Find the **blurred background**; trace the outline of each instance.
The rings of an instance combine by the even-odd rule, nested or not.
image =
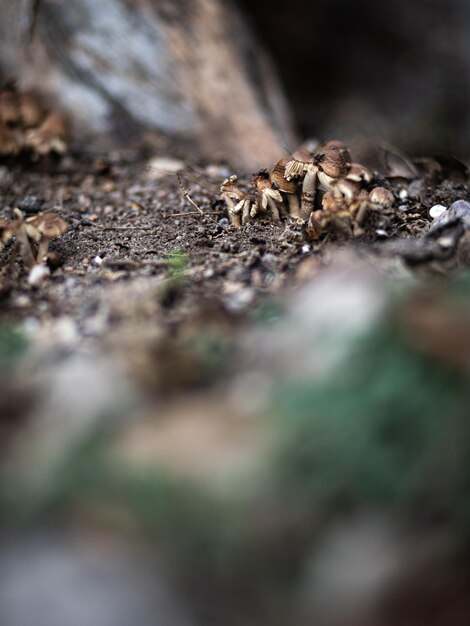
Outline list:
[[[70,114],[77,139],[86,138],[88,149],[144,145],[154,150],[228,161],[244,169],[261,167],[295,147],[301,139],[338,137],[357,148],[360,157],[373,147],[390,143],[411,154],[448,153],[464,159],[468,157],[470,66],[468,35],[470,7],[466,0],[389,0],[383,4],[368,0],[300,0],[295,3],[204,0],[139,0],[132,5],[124,0],[76,0],[73,4],[52,0],[23,0],[17,4],[0,0],[3,19],[0,25],[0,78],[18,80],[21,88],[34,89]]]
[[[340,137],[349,142],[367,137],[371,141],[388,141],[413,154],[446,151],[461,157],[469,157],[470,109],[469,105],[470,83],[470,3],[465,0],[388,0],[382,3],[371,0],[300,0],[294,3],[238,0],[238,4],[249,18],[258,36],[272,55],[293,112],[294,118],[303,137]]]

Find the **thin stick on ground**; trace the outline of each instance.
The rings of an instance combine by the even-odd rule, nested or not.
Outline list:
[[[222,225],[216,220],[209,215],[204,212],[191,197],[189,194],[190,192],[190,188],[185,188],[183,182],[181,172],[177,172],[176,174],[181,191],[183,197],[189,201],[192,206],[196,209],[201,216],[205,217],[228,233],[230,231],[226,227]]]

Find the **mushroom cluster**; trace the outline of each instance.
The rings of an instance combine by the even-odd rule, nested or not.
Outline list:
[[[0,157],[14,157],[25,153],[35,159],[52,153],[61,154],[66,152],[67,125],[65,116],[61,113],[45,109],[36,94],[30,91],[19,92],[12,86],[8,86],[0,90]]]
[[[362,225],[370,211],[391,207],[394,201],[393,192],[374,184],[374,175],[369,169],[352,161],[348,148],[340,141],[332,140],[322,144],[312,151],[301,147],[290,157],[281,159],[268,170],[262,170],[253,176],[251,183],[254,193],[245,193],[238,188],[236,175],[223,182],[220,189],[221,197],[226,203],[232,225],[238,227],[259,215],[266,214],[274,221],[291,218],[305,223],[310,236],[315,240],[324,232],[332,232],[350,237],[358,236],[363,233]]]
[[[30,269],[47,261],[50,240],[60,236],[66,232],[68,225],[56,212],[47,212],[25,219],[24,214],[18,209],[14,209],[15,219],[4,219],[0,220],[0,250],[2,250],[11,239],[15,238],[19,245],[19,250],[25,266]]]

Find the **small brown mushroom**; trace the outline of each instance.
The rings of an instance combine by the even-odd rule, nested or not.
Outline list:
[[[19,121],[19,110],[15,91],[10,88],[0,91],[0,121],[7,125],[16,125]]]
[[[0,156],[16,156],[20,152],[21,146],[21,139],[19,131],[17,129],[13,129],[5,125],[0,123]]]
[[[326,152],[334,151],[340,154],[346,162],[346,163],[351,164],[351,159],[349,151],[346,145],[342,142],[338,140],[330,140],[325,142],[318,147],[316,154],[322,154]]]
[[[57,111],[49,114],[38,128],[28,130],[25,135],[25,145],[30,148],[38,155],[46,155],[54,152],[58,154],[64,154],[68,148],[65,141],[67,134],[67,125],[65,116]]]
[[[349,167],[348,161],[345,157],[343,152],[335,149],[329,149],[318,156],[317,163],[320,171],[330,178],[337,178],[344,177],[347,175]]]
[[[370,183],[373,177],[372,172],[367,168],[361,165],[356,163],[352,163],[346,176],[346,179],[354,182],[363,183]]]
[[[284,158],[275,163],[270,172],[270,177],[271,183],[277,187],[281,193],[286,195],[288,204],[290,217],[297,219],[300,215],[300,210],[298,194],[298,187],[297,183],[286,178],[286,168],[291,159],[288,158]]]
[[[252,183],[259,195],[259,203],[263,209],[269,208],[273,221],[280,221],[279,207],[282,207],[283,198],[279,190],[274,188],[273,188],[268,172],[261,172],[252,178]]]
[[[35,127],[40,124],[44,117],[44,111],[36,95],[30,91],[20,92],[18,96],[19,112],[22,124],[26,128]]]
[[[21,224],[19,220],[1,219],[0,222],[0,250],[3,250],[6,244],[16,235]]]
[[[224,180],[220,187],[220,196],[224,201],[227,207],[230,221],[232,226],[239,228],[241,224],[240,214],[243,209],[244,193],[238,189],[237,184],[238,179],[236,175],[233,175]]]
[[[39,264],[43,262],[48,252],[50,240],[64,234],[68,227],[67,223],[55,212],[47,212],[27,219],[25,223],[26,229],[28,236],[39,243],[36,260]]]
[[[388,208],[392,206],[394,202],[394,197],[392,192],[383,187],[378,186],[371,190],[369,196],[370,202],[380,208]]]

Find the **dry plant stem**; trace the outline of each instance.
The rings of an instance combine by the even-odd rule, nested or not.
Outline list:
[[[200,214],[199,212],[195,211],[189,211],[182,213],[178,213],[168,214],[164,215],[165,218],[180,217],[185,216],[196,215]],[[204,214],[207,215],[218,215],[222,212],[218,211],[208,211]]]
[[[314,164],[309,164],[303,181],[301,203],[300,212],[300,216],[303,220],[308,219],[314,207],[316,191],[316,182],[318,169]]]
[[[181,174],[177,172],[177,176],[179,184],[183,197],[188,200],[193,207],[198,211],[200,215],[206,217],[211,221],[218,226],[220,226],[219,222],[204,213],[204,212],[189,195],[190,189],[185,189],[182,181]],[[225,227],[221,226],[221,227],[228,232]]]

